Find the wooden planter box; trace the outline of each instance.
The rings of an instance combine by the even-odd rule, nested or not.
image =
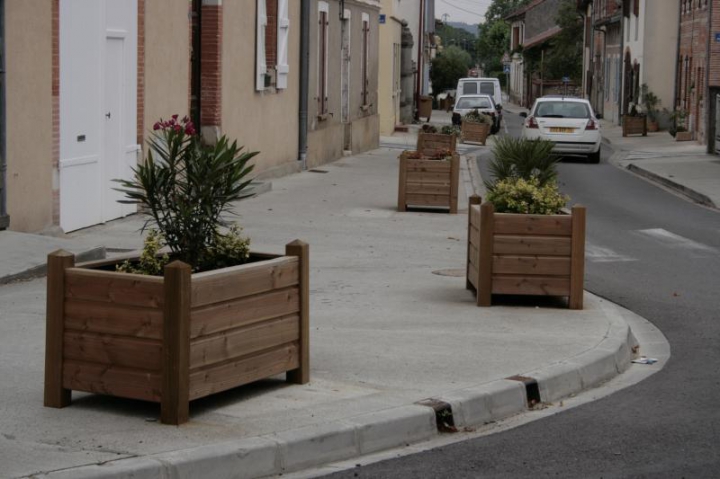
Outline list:
[[[461,143],[472,142],[481,143],[484,147],[488,135],[489,135],[491,125],[483,123],[477,123],[462,121],[461,126]]]
[[[113,264],[118,260],[87,263],[75,267],[73,255],[62,250],[48,256],[46,351],[44,405],[59,408],[70,405],[72,390],[157,402],[161,404],[161,422],[168,424],[179,424],[188,421],[189,401],[285,372],[290,383],[306,383],[309,379],[309,278],[308,245],[296,240],[286,246],[286,255],[253,254],[254,262],[238,266],[194,274],[188,265],[177,260],[166,267],[164,278],[96,269]]]
[[[398,211],[406,211],[409,206],[422,207],[447,207],[450,214],[457,214],[459,176],[459,157],[458,153],[453,153],[451,161],[424,159],[411,159],[407,157],[407,152],[403,152],[399,159]]]
[[[470,200],[468,223],[467,288],[476,291],[478,306],[491,306],[492,294],[567,296],[570,309],[583,309],[584,252],[585,244],[585,207],[573,206],[571,215],[532,215],[495,213],[493,205],[487,202],[480,205],[480,198],[474,195]]]
[[[427,122],[429,123],[432,112],[433,100],[431,96],[420,96],[418,104],[418,117],[425,117]]]
[[[625,137],[629,135],[637,134],[641,134],[643,136],[647,136],[647,117],[643,116],[631,116],[623,115],[622,136]]]
[[[677,141],[689,141],[693,140],[693,132],[689,131],[684,131],[680,132],[676,132],[675,139]]]
[[[454,153],[456,150],[456,135],[432,133],[426,133],[420,132],[418,135],[416,150],[423,156],[431,156],[439,150],[448,150]]]

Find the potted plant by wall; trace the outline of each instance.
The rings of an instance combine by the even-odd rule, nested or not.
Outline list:
[[[625,137],[629,135],[638,134],[643,136],[647,136],[647,117],[645,112],[641,106],[634,103],[629,103],[629,110],[627,114],[623,115],[622,120],[622,136]]]
[[[189,419],[189,401],[284,372],[290,382],[303,383],[309,381],[308,342],[308,245],[297,240],[287,245],[284,255],[249,252],[249,242],[229,220],[234,202],[242,198],[252,167],[250,160],[258,153],[246,152],[223,136],[212,146],[203,145],[190,120],[174,115],[170,120],[157,122],[149,146],[148,159],[134,168],[134,179],[118,181],[128,203],[137,204],[148,217],[146,225],[157,229],[147,236],[142,256],[116,259],[75,265],[74,256],[62,250],[49,255],[45,379],[45,406],[61,408],[70,404],[72,389],[161,403],[161,422],[177,425]],[[167,254],[158,254],[162,246],[167,246]]]
[[[487,137],[489,134],[494,120],[488,115],[482,113],[477,110],[473,110],[463,115],[461,126],[461,143],[470,142],[476,142],[485,145]]]
[[[585,207],[575,205],[570,215],[562,212],[569,198],[558,191],[557,176],[551,142],[504,137],[498,139],[493,152],[495,156],[490,165],[493,179],[486,184],[488,191],[486,202],[481,204],[478,196],[471,197],[468,222],[467,287],[476,292],[478,306],[491,306],[493,294],[563,296],[568,298],[568,306],[573,309],[583,309],[583,295],[585,226]]]
[[[436,126],[428,124],[424,124],[418,133],[416,150],[424,156],[433,156],[435,152],[439,150],[455,152],[456,148],[456,137],[458,136],[444,128],[439,131]]]
[[[693,133],[687,129],[687,121],[688,113],[686,109],[678,108],[669,115],[673,126],[669,132],[674,136],[676,141],[689,141],[693,139]]]
[[[450,214],[457,214],[457,209],[459,178],[459,153],[447,149],[433,149],[431,155],[424,155],[419,151],[405,151],[399,156],[398,211],[406,211],[408,207],[436,207],[447,208]]]
[[[641,92],[643,100],[643,105],[647,115],[647,130],[650,132],[656,132],[659,130],[658,117],[659,112],[658,108],[660,105],[660,100],[649,88],[647,84],[643,84],[641,87]]]

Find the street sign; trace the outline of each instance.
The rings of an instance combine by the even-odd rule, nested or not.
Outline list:
[[[568,76],[564,76],[563,78],[562,76],[562,82],[564,83],[568,83],[570,82],[570,78]]]
[[[505,65],[503,71],[506,74],[510,73],[510,67],[509,65]]]
[[[385,24],[386,22],[386,14],[380,14],[379,17],[379,23],[381,24]]]
[[[715,42],[720,42],[720,33],[715,33]]]

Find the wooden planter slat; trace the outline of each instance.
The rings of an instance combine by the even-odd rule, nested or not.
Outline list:
[[[100,364],[83,363],[67,360],[64,366],[63,376],[65,387],[69,390],[76,390],[127,398],[156,402],[161,402],[161,374],[142,370],[122,368]]]
[[[80,333],[67,330],[64,335],[64,348],[63,352],[65,359],[89,363],[114,365],[114,366],[140,369],[159,372],[161,368],[162,358],[162,344],[160,340],[145,339],[90,333]]]
[[[546,276],[514,275],[497,275],[493,274],[492,285],[492,294],[533,295],[568,296],[569,292],[570,281],[568,277]]]
[[[298,369],[301,365],[299,358],[300,352],[299,345],[292,343],[259,354],[196,370],[190,373],[190,400],[196,399],[239,386],[264,378],[274,376],[283,372]]]
[[[548,295],[568,297],[570,309],[582,309],[583,280],[584,275],[585,209],[580,206],[572,207],[572,215],[520,215],[495,213],[491,203],[479,204],[479,197],[473,196],[470,201],[468,224],[467,287],[476,291],[478,306],[491,306],[492,294]]]
[[[213,305],[194,308],[191,312],[190,337],[192,339],[263,321],[288,315],[299,312],[300,306],[300,295],[298,286],[275,291],[263,293]]]
[[[252,255],[256,262],[234,267],[192,275],[189,266],[176,261],[166,267],[164,278],[74,267],[74,256],[64,252],[52,253],[48,259],[48,294],[45,404],[54,408],[69,405],[71,389],[160,402],[162,423],[179,424],[188,420],[189,400],[285,372],[289,382],[304,383],[309,380],[309,269],[307,244],[297,241],[286,245],[286,255]]]
[[[398,193],[398,211],[405,211],[408,206],[422,207],[426,206],[439,207],[447,207],[452,214],[457,213],[457,202],[459,175],[459,155],[454,152],[451,161],[423,159],[413,159],[407,158],[407,153],[403,152],[400,156],[400,167]]]
[[[190,368],[195,369],[228,361],[269,349],[277,347],[284,344],[298,341],[300,332],[299,321],[299,315],[294,315],[220,333],[210,336],[205,336],[191,342],[190,351]]]
[[[557,236],[568,236],[571,234],[572,222],[571,217],[567,215],[532,215],[520,214],[494,213],[494,233],[497,235],[534,235]]]
[[[163,279],[159,277],[153,277],[133,274],[94,270],[79,268],[72,268],[66,272],[66,296],[73,299],[143,307],[161,307],[164,303]]]
[[[426,133],[420,132],[418,134],[416,150],[423,156],[432,156],[439,150],[448,150],[451,152],[456,152],[456,136],[447,134],[435,133]]]
[[[215,271],[195,274],[193,278],[193,288],[192,307],[196,308],[205,305],[217,303],[287,287],[298,284],[298,259],[286,256],[257,263],[242,265]]]
[[[69,330],[145,338],[162,339],[162,311],[155,309],[118,305],[109,308],[106,303],[101,303],[82,300],[66,299],[65,304],[65,328]]]
[[[524,255],[520,256],[508,255],[501,255],[494,251],[493,264],[493,274],[511,274],[544,275],[561,275],[566,276],[570,274],[571,265],[569,257],[553,257]]]
[[[571,242],[570,238],[564,237],[542,236],[499,235],[494,235],[494,250],[496,254],[508,255],[523,254],[534,254],[548,256],[570,256],[571,252]]]

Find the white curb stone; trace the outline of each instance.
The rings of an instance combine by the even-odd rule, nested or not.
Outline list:
[[[479,386],[458,390],[442,395],[439,399],[451,404],[455,426],[459,428],[465,427],[478,426],[491,421],[495,421],[521,412],[526,408],[525,386],[519,381],[504,380],[498,380]]]
[[[435,413],[431,407],[413,405],[389,409],[373,414],[367,414],[353,418],[348,421],[356,426],[357,438],[361,454],[366,454],[403,446],[433,438],[438,434]]]

